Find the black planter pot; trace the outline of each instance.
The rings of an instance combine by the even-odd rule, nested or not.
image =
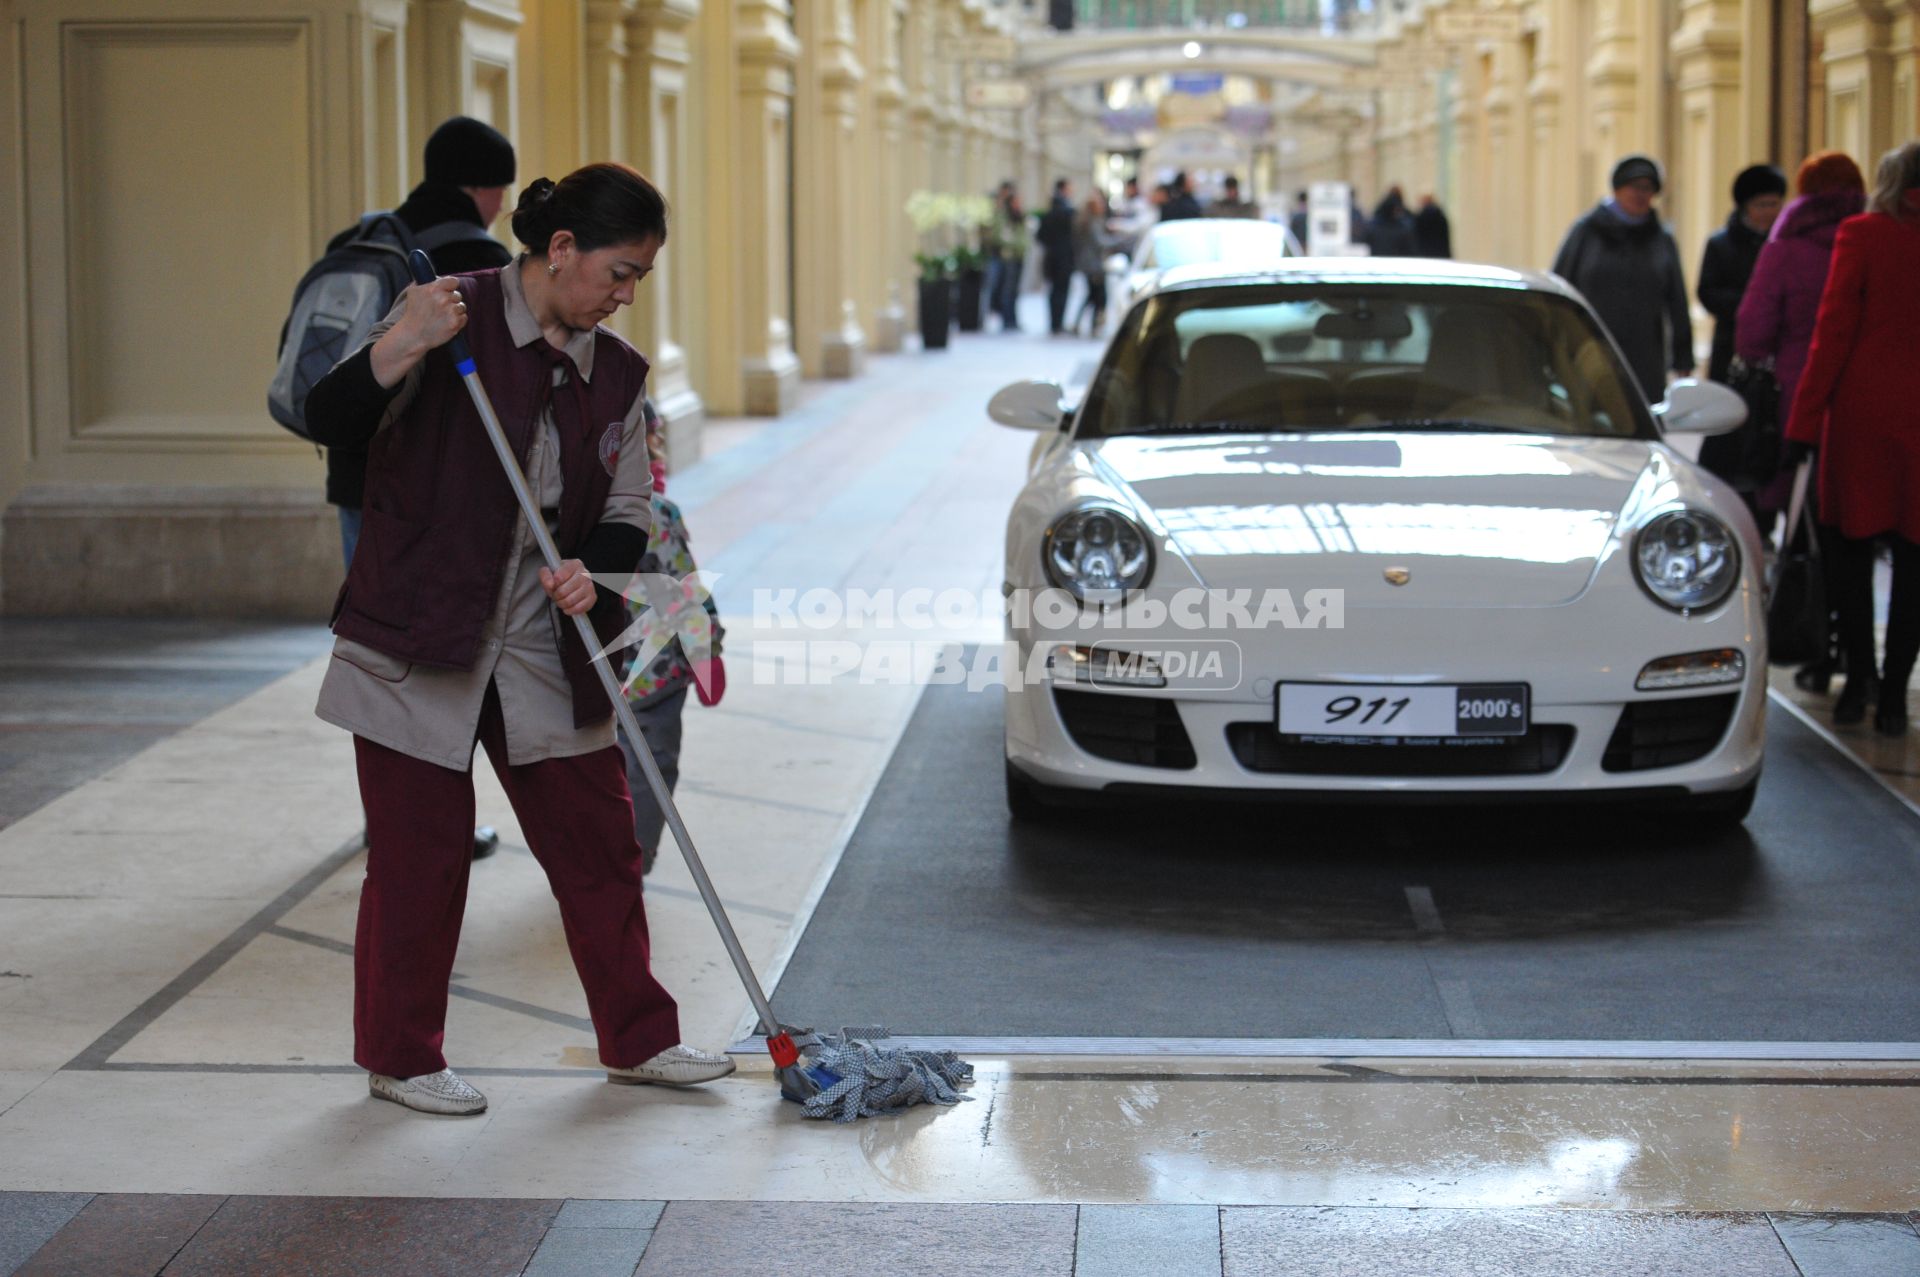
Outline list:
[[[984,270],[975,268],[962,271],[958,280],[956,321],[960,332],[979,332],[983,326],[983,310],[982,306],[985,277]]]
[[[919,321],[924,350],[942,349],[947,346],[950,320],[950,282],[944,278],[936,281],[921,280],[919,287]]]

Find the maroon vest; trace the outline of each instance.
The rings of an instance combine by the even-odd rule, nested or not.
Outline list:
[[[499,602],[516,525],[524,518],[478,414],[444,346],[428,352],[419,393],[402,416],[375,436],[369,451],[362,530],[350,569],[334,608],[333,632],[400,659],[439,668],[472,669],[488,619]],[[507,325],[499,269],[458,277],[470,313],[465,333],[481,378],[512,450],[524,471],[541,411],[551,399],[561,446],[563,493],[556,542],[562,558],[572,558],[603,514],[624,420],[643,388],[649,365],[630,345],[603,329],[596,330],[591,383],[583,382],[567,356],[542,339],[516,348]],[[612,709],[571,620],[562,619],[561,657],[572,688],[575,727],[606,719]],[[605,641],[625,626],[624,608],[595,607],[594,622]],[[551,386],[554,366],[565,369],[567,385]]]

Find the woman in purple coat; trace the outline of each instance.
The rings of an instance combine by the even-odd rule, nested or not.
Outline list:
[[[1798,196],[1783,209],[1760,253],[1737,316],[1735,354],[1751,367],[1771,362],[1781,391],[1779,401],[1783,414],[1791,404],[1807,359],[1839,224],[1864,210],[1866,195],[1864,179],[1855,161],[1840,151],[1826,151],[1807,158],[1795,177]],[[1838,666],[1838,634],[1830,623],[1828,652],[1796,673],[1796,684],[1804,690],[1825,693]],[[1765,520],[1786,507],[1793,469],[1784,465],[1770,485],[1756,495]]]

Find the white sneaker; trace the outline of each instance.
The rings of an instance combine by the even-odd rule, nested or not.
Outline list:
[[[698,1084],[724,1077],[735,1072],[735,1063],[730,1057],[706,1052],[681,1044],[669,1048],[644,1063],[626,1068],[607,1068],[609,1082],[628,1085],[663,1084],[682,1086]]]
[[[436,1073],[401,1079],[379,1074],[369,1074],[370,1094],[418,1111],[446,1115],[476,1115],[484,1112],[488,1105],[487,1097],[461,1079],[449,1068]]]

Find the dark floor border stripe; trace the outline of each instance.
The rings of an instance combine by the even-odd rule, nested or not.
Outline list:
[[[1820,723],[1804,708],[1776,690],[1769,688],[1768,697],[1785,710],[1843,757],[1847,759],[1913,816],[1920,818],[1920,804],[1889,781],[1883,773],[1852,748],[1827,725]]]
[[[225,964],[363,851],[362,840],[357,833],[173,980],[122,1019],[63,1066],[65,1070],[94,1070],[106,1065],[116,1053],[206,981]]]
[[[1364,1084],[1368,1085],[1737,1087],[1843,1089],[1912,1089],[1920,1086],[1920,1077],[1872,1078],[1776,1075],[1754,1076],[1721,1075],[1672,1077],[1631,1075],[1590,1076],[1451,1074],[1404,1074],[1359,1068],[1326,1073],[1234,1073],[981,1070],[975,1079],[1011,1083],[1076,1083],[1159,1084],[1236,1083],[1256,1085],[1294,1085]],[[109,1062],[88,1070],[95,1072],[158,1073],[233,1075],[358,1075],[366,1071],[352,1064],[275,1064],[143,1062]],[[461,1067],[462,1076],[538,1079],[600,1077],[601,1069]]]

